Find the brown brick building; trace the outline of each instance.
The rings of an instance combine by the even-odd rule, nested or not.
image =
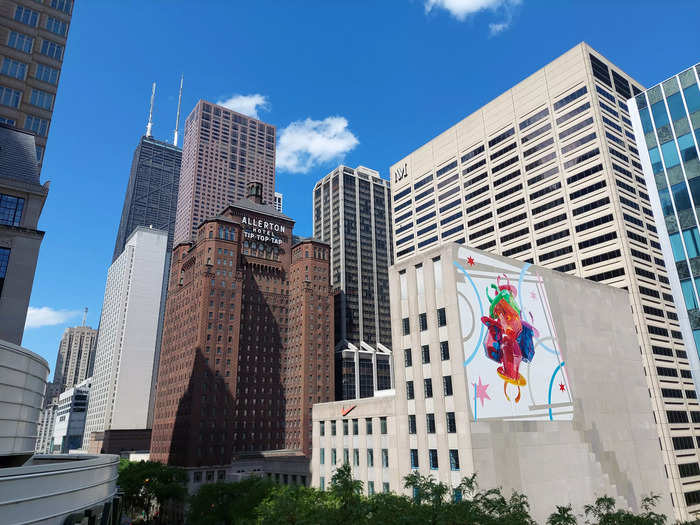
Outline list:
[[[331,316],[328,280],[328,246],[309,241],[310,254],[292,263],[292,219],[261,203],[260,185],[253,185],[252,198],[237,201],[216,217],[205,221],[199,226],[195,241],[177,244],[173,253],[163,333],[151,446],[151,459],[183,466],[226,465],[243,452],[285,448],[285,391],[290,399],[289,407],[304,414],[307,423],[290,430],[309,428],[311,404],[301,402],[300,393],[317,389],[314,399],[331,400],[333,389],[331,363],[333,350],[329,322],[322,330],[309,323],[309,334],[305,333],[306,322],[292,330],[289,326],[291,305],[321,306]],[[294,389],[283,389],[284,366],[291,373],[290,366],[320,365],[319,379],[295,378]],[[305,266],[316,269],[309,273],[310,283],[306,283]],[[299,278],[291,279],[293,268],[300,269]],[[307,351],[307,345],[314,345],[316,356]],[[293,334],[301,343],[288,344]],[[310,434],[305,434],[306,447],[310,446]],[[303,292],[300,299],[296,299],[296,290]],[[297,448],[303,447],[299,436]]]
[[[314,403],[334,401],[333,330],[334,309],[330,281],[330,247],[325,243],[312,239],[306,239],[295,243],[292,249],[292,260],[289,282],[290,289],[289,302],[289,334],[288,349],[282,357],[282,374],[286,404],[285,417],[285,448],[302,450],[310,458],[312,445],[311,410]]]

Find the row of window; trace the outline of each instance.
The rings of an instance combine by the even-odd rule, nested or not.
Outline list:
[[[2,67],[0,71],[3,75],[15,78],[21,80],[25,80],[27,75],[28,67],[26,63],[7,57],[3,59]],[[52,84],[57,85],[58,82],[59,70],[42,64],[36,64],[35,78],[41,81]]]
[[[437,315],[437,322],[439,327],[446,326],[446,313],[445,308],[439,308],[436,313]],[[425,331],[428,329],[427,318],[427,314],[422,312],[419,316],[419,323],[420,331]],[[410,318],[403,318],[402,321],[403,335],[410,335]]]
[[[52,109],[54,95],[44,91],[33,88],[32,87],[30,95],[30,103],[35,106],[48,110]],[[0,104],[17,109],[20,104],[23,92],[2,86],[0,86]]]
[[[28,35],[19,32],[11,31],[8,37],[8,46],[28,54],[32,52],[34,44],[34,38]],[[40,53],[50,58],[60,61],[63,56],[64,47],[57,43],[47,39],[43,39],[41,44]]]
[[[389,467],[389,454],[388,449],[381,449],[381,465],[384,469]],[[370,468],[374,467],[374,449],[366,449],[366,459],[367,467]],[[337,448],[330,448],[330,465],[337,465],[338,461],[337,452]],[[360,466],[360,451],[356,447],[353,451],[353,466]],[[342,462],[345,464],[350,464],[350,451],[348,448],[344,448]],[[319,461],[321,465],[325,465],[325,448],[319,448]]]
[[[365,418],[365,435],[373,435],[373,422],[372,418]],[[380,434],[387,434],[387,417],[379,417],[380,425]],[[350,420],[342,419],[343,435],[349,435],[350,424]],[[353,435],[359,435],[359,419],[352,419],[352,425]],[[337,422],[334,420],[330,420],[330,435],[335,436],[337,431]],[[320,421],[320,436],[325,436],[326,432],[326,421]]]

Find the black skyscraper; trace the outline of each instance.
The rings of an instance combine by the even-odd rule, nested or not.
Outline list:
[[[139,225],[168,231],[168,255],[172,246],[182,153],[181,149],[169,143],[163,142],[144,135],[135,150],[120,223],[116,239],[113,257],[113,262],[122,252],[129,236]]]

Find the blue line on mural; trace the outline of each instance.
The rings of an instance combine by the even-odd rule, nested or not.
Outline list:
[[[535,341],[535,347],[540,346],[541,346],[547,351],[555,355],[559,355],[557,351],[556,350],[549,347],[542,342],[543,339],[539,339]],[[549,337],[549,339],[554,339],[550,337]]]
[[[474,282],[465,269],[458,263],[454,262],[453,264],[463,273],[471,285],[476,295],[480,310],[480,319],[484,314],[483,307],[479,293],[476,286]],[[464,361],[464,366],[467,366],[475,357],[477,352],[481,345],[484,335],[485,326],[482,324],[478,340],[474,350],[470,356]]]
[[[521,269],[518,282],[518,296],[520,304],[520,308],[521,312],[520,311],[521,319],[524,314],[524,303],[523,298],[521,293],[521,289],[524,276],[527,270],[531,265],[530,263],[525,263]]]
[[[549,419],[553,421],[553,418],[551,406],[551,397],[552,389],[555,377],[558,372],[565,364],[566,363],[562,361],[555,369],[551,377],[549,386],[548,399],[548,404],[550,405],[548,410],[549,412]]]

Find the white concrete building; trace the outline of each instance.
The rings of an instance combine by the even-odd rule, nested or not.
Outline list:
[[[92,378],[87,379],[59,395],[55,418],[51,453],[68,453],[73,450],[81,449],[83,437],[90,390]]]
[[[615,497],[620,506],[639,511],[640,498],[652,492],[661,496],[658,511],[670,515],[672,507],[653,415],[627,292],[450,242],[402,260],[390,269],[395,395],[313,405],[312,485],[326,487],[338,465],[348,462],[368,493],[383,491],[404,492],[402,478],[415,469],[455,488],[463,478],[476,471],[482,488],[503,487],[507,495],[513,489],[527,494],[535,520],[541,524],[557,505],[573,504],[577,513],[603,493]]]
[[[164,268],[166,259],[167,231],[138,227],[128,239],[124,251],[109,267],[95,358],[93,378],[82,446],[82,451],[87,451],[91,433],[112,430],[146,429],[151,427],[153,394],[155,386],[154,370],[157,370],[159,349],[157,345]]]
[[[277,211],[281,213],[283,212],[283,194],[279,192],[275,192],[274,197],[274,206]]]
[[[53,437],[55,418],[57,407],[57,401],[48,404],[41,410],[38,421],[36,438],[35,451],[36,453],[45,454],[50,453],[53,447]]]

